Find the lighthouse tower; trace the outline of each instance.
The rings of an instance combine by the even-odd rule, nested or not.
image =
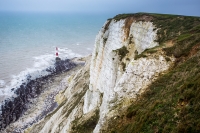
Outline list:
[[[60,57],[58,55],[58,48],[56,46],[56,57]]]
[[[61,60],[59,57],[58,51],[58,47],[56,47],[56,59],[55,57],[56,62]]]

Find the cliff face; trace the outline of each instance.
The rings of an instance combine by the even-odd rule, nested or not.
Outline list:
[[[70,132],[102,132],[107,131],[112,122],[111,120],[117,120],[125,111],[130,106],[144,93],[146,89],[162,75],[169,72],[169,68],[173,67],[174,62],[177,60],[172,52],[170,55],[168,50],[174,46],[174,42],[169,38],[167,30],[168,29],[162,30],[162,25],[159,25],[161,21],[153,21],[155,16],[142,14],[144,15],[132,15],[128,17],[127,16],[120,18],[117,16],[113,19],[107,21],[97,35],[95,42],[95,47],[92,55],[91,62],[89,61],[86,66],[75,75],[72,79],[69,86],[61,96],[64,96],[61,104],[58,109],[41,121],[41,122],[26,130],[28,132],[39,132],[44,133],[49,132],[53,133],[57,132],[61,133]],[[166,40],[162,40],[162,31],[166,32],[164,35]],[[179,33],[174,34],[174,35],[183,33],[180,29]],[[183,61],[182,57],[179,61]]]
[[[88,113],[95,108],[100,108],[100,118],[94,132],[100,132],[102,127],[106,125],[106,120],[116,114],[116,112],[112,112],[116,106],[120,103],[122,103],[121,107],[125,107],[131,104],[137,96],[139,94],[144,91],[147,86],[152,83],[160,73],[168,69],[171,63],[165,60],[164,53],[156,54],[150,57],[137,59],[137,60],[134,59],[137,54],[141,54],[144,50],[152,48],[159,45],[156,41],[157,36],[156,34],[157,30],[154,30],[155,26],[150,22],[141,22],[143,21],[135,22],[134,20],[126,19],[118,21],[116,22],[114,19],[107,22],[106,23],[99,33],[96,38],[95,48],[93,52],[91,64],[90,69],[90,79],[89,90],[87,90],[84,101],[84,105],[83,110],[84,114]],[[131,23],[126,21],[132,21]]]

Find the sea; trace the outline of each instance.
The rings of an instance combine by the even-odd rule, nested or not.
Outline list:
[[[112,15],[99,14],[63,13],[46,13],[4,12],[0,12],[0,79],[0,102],[13,95],[12,88],[15,88],[25,81],[27,75],[31,75],[36,78],[43,73],[40,72],[55,63],[55,59],[56,47],[58,48],[58,54],[61,59],[71,58],[85,56],[91,54],[94,46],[95,38],[98,32],[109,17],[112,17]]]

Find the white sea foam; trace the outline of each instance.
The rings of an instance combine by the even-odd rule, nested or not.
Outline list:
[[[92,51],[92,49],[91,48],[87,48],[88,51]]]
[[[0,88],[3,88],[5,85],[5,81],[4,80],[0,80]]]
[[[27,81],[28,79],[33,80],[40,77],[45,76],[50,74],[50,72],[48,72],[47,73],[46,68],[50,67],[54,67],[53,66],[55,62],[55,51],[53,51],[49,54],[46,54],[34,57],[33,58],[34,62],[33,63],[33,67],[29,68],[26,68],[26,70],[22,71],[18,74],[16,75],[12,75],[12,79],[9,85],[6,85],[4,81],[2,80],[0,80],[0,88],[3,88],[1,89],[0,90],[0,98],[6,97],[10,97],[14,96],[14,91],[12,91],[12,87],[13,88],[21,87],[19,86],[23,83],[27,83]],[[74,57],[79,57],[82,55],[74,53],[73,52],[73,51],[67,48],[58,48],[59,57],[62,59],[66,59],[66,58],[70,59]]]
[[[58,48],[59,57],[62,59],[68,58],[69,59],[73,58],[74,57],[81,57],[82,55],[75,53],[70,49],[66,48]]]

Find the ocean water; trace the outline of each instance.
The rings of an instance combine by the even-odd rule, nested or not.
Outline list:
[[[109,16],[97,14],[78,14],[56,13],[7,13],[3,12],[5,13],[0,13],[0,52],[1,56],[0,61],[0,102],[7,97],[13,95],[11,89],[15,87],[20,85],[21,82],[25,80],[27,74],[34,75],[36,76],[41,74],[41,71],[50,66],[54,64],[55,60],[55,48],[58,47],[59,56],[61,59],[77,57],[88,55],[92,52],[96,35]]]

